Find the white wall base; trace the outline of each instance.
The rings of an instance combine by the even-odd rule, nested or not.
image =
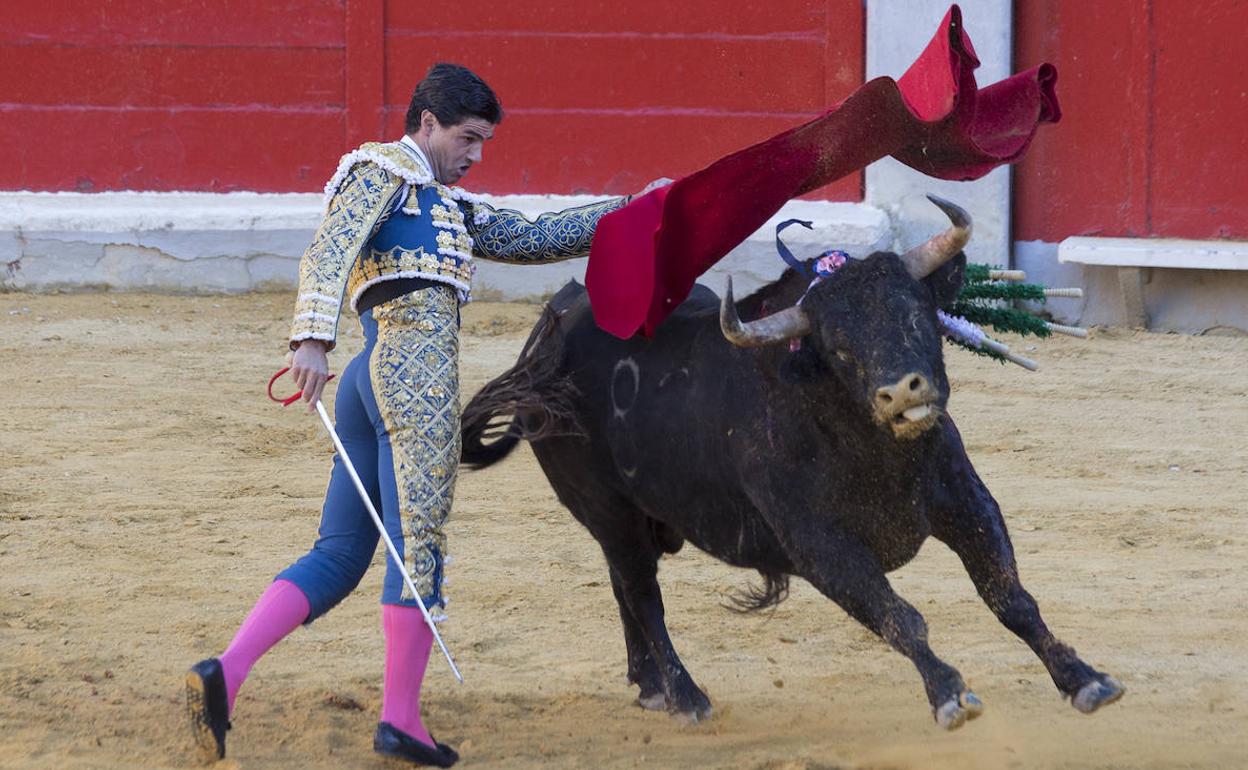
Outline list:
[[[0,193],[0,291],[87,288],[213,293],[295,288],[298,261],[321,217],[320,195],[164,193]],[[1078,286],[1085,290],[1084,300],[1051,299],[1045,308],[1057,322],[1080,325],[1130,325],[1115,264],[1144,264],[1142,299],[1149,328],[1157,331],[1248,333],[1248,269],[1185,269],[1155,266],[1174,264],[1243,266],[1248,244],[1225,242],[1099,239],[1084,258],[1105,261],[1106,266],[1059,261],[1059,244],[1039,242],[1015,242],[1015,266],[1028,272],[1029,279],[1050,286]],[[774,248],[774,225],[788,217],[814,221],[814,231],[795,226],[785,231],[785,242],[801,258],[835,246],[857,257],[892,247],[898,225],[886,210],[866,204],[794,201],[701,279],[718,292],[731,271],[741,295],[777,277],[785,267]],[[584,280],[585,259],[551,265],[522,267],[480,261],[474,292],[480,300],[538,301],[558,290],[568,279]],[[566,196],[501,196],[490,202],[534,214],[589,202],[589,198]],[[974,260],[999,263],[1004,260],[971,254]]]
[[[1084,289],[1084,299],[1050,299],[1045,307],[1058,322],[1086,326],[1130,326],[1138,323],[1118,273],[1120,267],[1139,267],[1141,272],[1138,288],[1144,322],[1149,330],[1188,333],[1248,334],[1248,263],[1242,269],[1194,269],[1203,263],[1212,266],[1244,264],[1234,261],[1235,254],[1248,254],[1248,243],[1220,241],[1178,241],[1167,239],[1069,239],[1061,243],[1015,242],[1015,267],[1027,271],[1028,279],[1052,287],[1079,287]]]
[[[1248,270],[1248,242],[1153,238],[1070,237],[1061,242],[1057,251],[1060,262],[1110,266],[1161,267],[1187,269]]]
[[[260,289],[294,289],[298,263],[322,216],[320,194],[192,193],[121,193],[0,193],[0,288],[40,291],[61,288],[89,287],[190,292],[241,292]],[[733,272],[739,292],[747,292],[778,276],[785,266],[774,249],[774,224],[791,217],[814,221],[812,232],[796,226],[785,231],[785,240],[798,257],[808,257],[833,246],[858,257],[892,245],[891,223],[881,209],[861,204],[794,201],[713,269],[704,281],[719,289],[727,272]],[[541,266],[504,265],[479,260],[474,292],[479,299],[527,301],[549,296],[570,279],[584,280],[585,259]],[[591,202],[594,198],[579,196],[486,196],[494,206],[517,209],[530,216]]]

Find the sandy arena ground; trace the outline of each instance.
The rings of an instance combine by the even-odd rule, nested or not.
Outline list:
[[[1062,702],[1039,662],[982,605],[955,557],[934,540],[894,579],[899,591],[927,616],[935,651],[958,668],[987,705],[985,717],[948,735],[934,725],[915,669],[803,582],[773,616],[740,617],[721,607],[724,595],[754,579],[689,548],[664,561],[661,576],[676,647],[717,708],[713,721],[693,728],[632,705],[636,690],[625,686],[623,642],[603,562],[594,542],[558,504],[527,448],[493,470],[462,474],[452,525],[451,621],[441,627],[467,678],[461,687],[437,658],[426,682],[426,720],[438,737],[460,748],[463,768],[738,768],[749,770],[860,768],[1227,768],[1248,766],[1248,536],[1243,519],[1248,489],[1248,339],[1100,331],[1087,341],[1059,339],[1038,343],[1036,375],[951,351],[952,406],[975,463],[1006,511],[1025,581],[1058,635],[1129,688],[1123,701],[1089,717]],[[221,650],[270,578],[312,543],[331,454],[315,416],[266,401],[263,384],[281,362],[291,296],[177,297],[140,294],[0,295],[0,768],[176,768],[196,766],[183,713],[182,675],[190,663]],[[380,704],[382,647],[377,600],[383,570],[374,567],[356,594],[324,619],[284,641],[259,664],[239,698],[224,768],[381,768],[370,741]],[[463,355],[465,397],[512,362],[538,308],[478,303],[466,310]],[[361,344],[354,319],[345,320],[338,369]]]

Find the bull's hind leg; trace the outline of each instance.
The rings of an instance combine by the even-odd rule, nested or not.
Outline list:
[[[953,443],[950,461],[941,484],[936,507],[929,515],[935,537],[948,545],[961,559],[980,596],[1001,622],[1027,644],[1043,662],[1059,690],[1069,698],[1077,710],[1088,714],[1120,698],[1124,692],[1122,685],[1111,677],[1094,669],[1079,658],[1073,649],[1059,641],[1047,627],[1032,596],[1024,589],[1019,578],[1013,550],[999,506],[978,476],[966,456],[956,429],[950,423],[947,434]]]
[[[642,629],[629,608],[619,581],[613,570],[609,570],[613,590],[618,606],[624,633],[627,651],[627,672],[628,682],[639,686],[638,704],[648,710],[665,710],[667,703],[662,676],[650,652],[650,647]]]
[[[629,647],[630,679],[636,670],[640,680],[642,706],[653,707],[658,705],[653,689],[656,673],[667,711],[674,716],[693,723],[709,718],[712,712],[710,701],[689,675],[675,650],[666,628],[661,592],[657,579],[657,565],[660,551],[646,532],[640,531],[631,537],[622,528],[605,537],[595,533],[607,559],[624,626],[626,642]],[[640,640],[649,656],[648,661],[642,656]]]
[[[921,675],[934,718],[941,727],[952,731],[982,713],[983,703],[967,688],[957,670],[940,660],[929,647],[927,623],[917,610],[894,592],[878,560],[873,553],[855,538],[829,529],[790,545],[795,571],[866,627],[912,661]]]
[[[586,448],[581,442],[550,439],[534,444],[534,451],[561,502],[587,528],[603,550],[620,613],[628,655],[628,675],[640,688],[639,704],[648,709],[666,708],[669,713],[693,723],[711,716],[710,701],[689,676],[674,649],[664,623],[664,610],[657,578],[657,564],[662,552],[675,552],[680,546],[680,538],[656,525],[626,499],[601,485],[588,469],[610,462],[599,457],[586,462]]]

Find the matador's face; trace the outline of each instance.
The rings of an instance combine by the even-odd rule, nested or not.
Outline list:
[[[456,184],[474,164],[480,162],[484,143],[493,137],[495,125],[482,118],[469,116],[459,123],[447,126],[442,125],[433,114],[427,111],[422,116],[420,135],[416,138],[430,161],[435,178],[443,184],[450,185]]]

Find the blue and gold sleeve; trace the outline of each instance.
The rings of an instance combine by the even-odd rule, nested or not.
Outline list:
[[[292,350],[300,340],[323,339],[331,350],[336,343],[336,332],[349,272],[361,251],[394,206],[396,196],[404,190],[403,182],[373,163],[361,163],[353,167],[330,200],[325,217],[300,262],[298,294],[290,336]]]
[[[588,255],[596,227],[601,217],[623,206],[625,198],[614,198],[579,207],[543,214],[532,221],[516,210],[494,208],[485,203],[474,203],[474,216],[466,217],[472,238],[474,256],[489,260],[510,263],[535,264],[556,262]],[[485,220],[480,225],[473,221]]]

